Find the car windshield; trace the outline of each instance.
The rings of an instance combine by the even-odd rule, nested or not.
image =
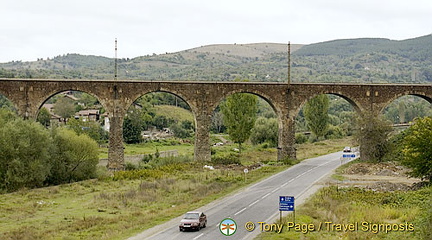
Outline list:
[[[198,219],[199,217],[199,213],[186,213],[184,217],[186,219]]]

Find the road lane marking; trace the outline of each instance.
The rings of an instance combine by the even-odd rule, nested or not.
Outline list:
[[[235,216],[246,210],[246,208],[243,208],[243,209],[234,214],[234,216]]]
[[[205,233],[201,233],[201,234],[197,236],[194,238],[192,239],[194,240],[199,238],[203,236],[204,234]]]
[[[261,199],[263,199],[269,196],[271,194],[269,193],[265,194]]]
[[[261,200],[257,200],[253,202],[254,203],[249,204],[249,208],[250,207],[254,205],[260,201]]]

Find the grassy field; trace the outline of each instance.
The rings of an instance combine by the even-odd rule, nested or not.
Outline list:
[[[276,159],[276,150],[258,146],[246,146],[242,156],[242,162],[244,166],[229,168],[220,168],[213,171],[203,171],[202,165],[209,163],[191,162],[191,157],[183,157],[180,163],[161,164],[153,169],[148,169],[125,172],[117,172],[111,175],[101,170],[100,179],[91,180],[75,183],[30,190],[25,189],[12,193],[0,195],[0,239],[123,239],[182,214],[186,211],[199,207],[259,180],[272,175],[287,168],[288,165],[269,164]],[[260,160],[264,159],[269,165],[249,172],[248,179],[244,180],[243,168]],[[346,140],[338,143],[329,141],[322,145],[322,154],[326,153],[331,146],[337,152],[347,145]],[[306,157],[316,145],[310,145],[304,153],[299,149],[299,155]],[[232,146],[223,146],[227,149],[216,149],[217,153],[230,153]],[[189,199],[187,203],[183,199]]]

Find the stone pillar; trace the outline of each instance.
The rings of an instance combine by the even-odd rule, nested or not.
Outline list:
[[[286,158],[296,159],[295,136],[295,117],[291,116],[287,113],[279,117],[279,122],[278,145],[278,155],[277,157],[278,161],[282,160]]]
[[[108,161],[107,168],[110,170],[124,170],[124,158],[123,135],[123,116],[115,116],[115,115],[110,117],[109,144],[108,157]]]
[[[107,168],[110,170],[124,170],[125,165],[124,160],[123,134],[123,123],[126,110],[124,106],[125,106],[125,99],[122,98],[122,89],[120,89],[115,85],[109,90],[112,95],[112,104],[109,108],[111,109],[105,109],[109,112],[110,122],[109,146],[108,155],[108,161]]]
[[[209,134],[211,123],[211,114],[208,114],[208,112],[204,110],[196,114],[196,119],[195,117],[196,123],[195,136],[194,157],[195,161],[211,161],[211,151]]]

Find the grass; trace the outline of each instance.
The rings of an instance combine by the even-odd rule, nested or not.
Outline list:
[[[159,115],[178,120],[179,122],[186,121],[194,122],[194,118],[193,113],[183,108],[178,107],[170,105],[155,105],[154,107],[156,111],[157,115]]]
[[[400,192],[378,192],[352,187],[344,188],[340,188],[336,186],[329,186],[322,189],[311,197],[307,202],[296,209],[295,223],[301,226],[312,226],[313,231],[308,231],[304,228],[298,227],[298,229],[292,228],[288,231],[287,227],[288,222],[293,222],[293,216],[291,214],[283,218],[282,222],[285,227],[283,233],[267,232],[261,233],[258,238],[264,240],[273,239],[369,239],[432,239],[432,234],[429,229],[432,229],[432,186],[426,187],[416,191]],[[343,223],[346,228],[350,224],[357,227],[350,230],[341,228]],[[331,222],[338,225],[325,224]],[[392,226],[393,230],[387,228]],[[339,168],[337,172],[341,172]]]
[[[111,178],[107,180],[93,180],[59,186],[30,190],[24,190],[13,193],[1,195],[0,235],[2,239],[20,239],[22,235],[32,239],[93,239],[123,239],[167,220],[178,216],[189,210],[206,204],[239,188],[282,170],[284,166],[273,166],[250,172],[245,183],[242,170],[226,170],[202,171],[202,164],[196,163],[191,163],[184,165],[167,167],[161,172],[166,173],[155,178],[123,179],[116,181]],[[228,182],[230,187],[226,188]],[[188,199],[187,203],[184,199]]]
[[[160,139],[162,140],[156,141],[147,142],[136,144],[125,144],[124,152],[125,156],[144,154],[154,154],[157,150],[160,152],[162,151],[177,150],[179,155],[192,155],[194,151],[193,148],[193,143],[181,143],[177,140],[173,139],[164,140]],[[108,148],[102,146],[99,150],[99,159],[108,159]]]
[[[167,165],[160,164],[159,169],[151,170],[144,175],[137,170],[130,172],[116,172],[113,176],[74,183],[36,189],[24,189],[17,192],[0,195],[0,239],[123,239],[136,234],[144,230],[178,216],[191,209],[200,207],[232,192],[270,176],[287,168],[289,166],[276,164],[249,171],[246,182],[244,178],[243,168],[262,159],[272,161],[276,161],[276,150],[259,146],[246,145],[241,158],[244,166],[231,169],[219,169],[212,171],[203,171],[202,165],[209,163],[201,163],[193,162],[180,164],[165,160]],[[218,149],[219,153],[230,152],[232,147],[225,146],[226,150]],[[131,147],[127,151],[140,151]],[[302,153],[300,149],[300,154],[306,157],[308,153]],[[163,151],[163,146],[158,146],[159,151]],[[183,199],[188,199],[187,204]],[[191,144],[189,148],[194,149]]]

